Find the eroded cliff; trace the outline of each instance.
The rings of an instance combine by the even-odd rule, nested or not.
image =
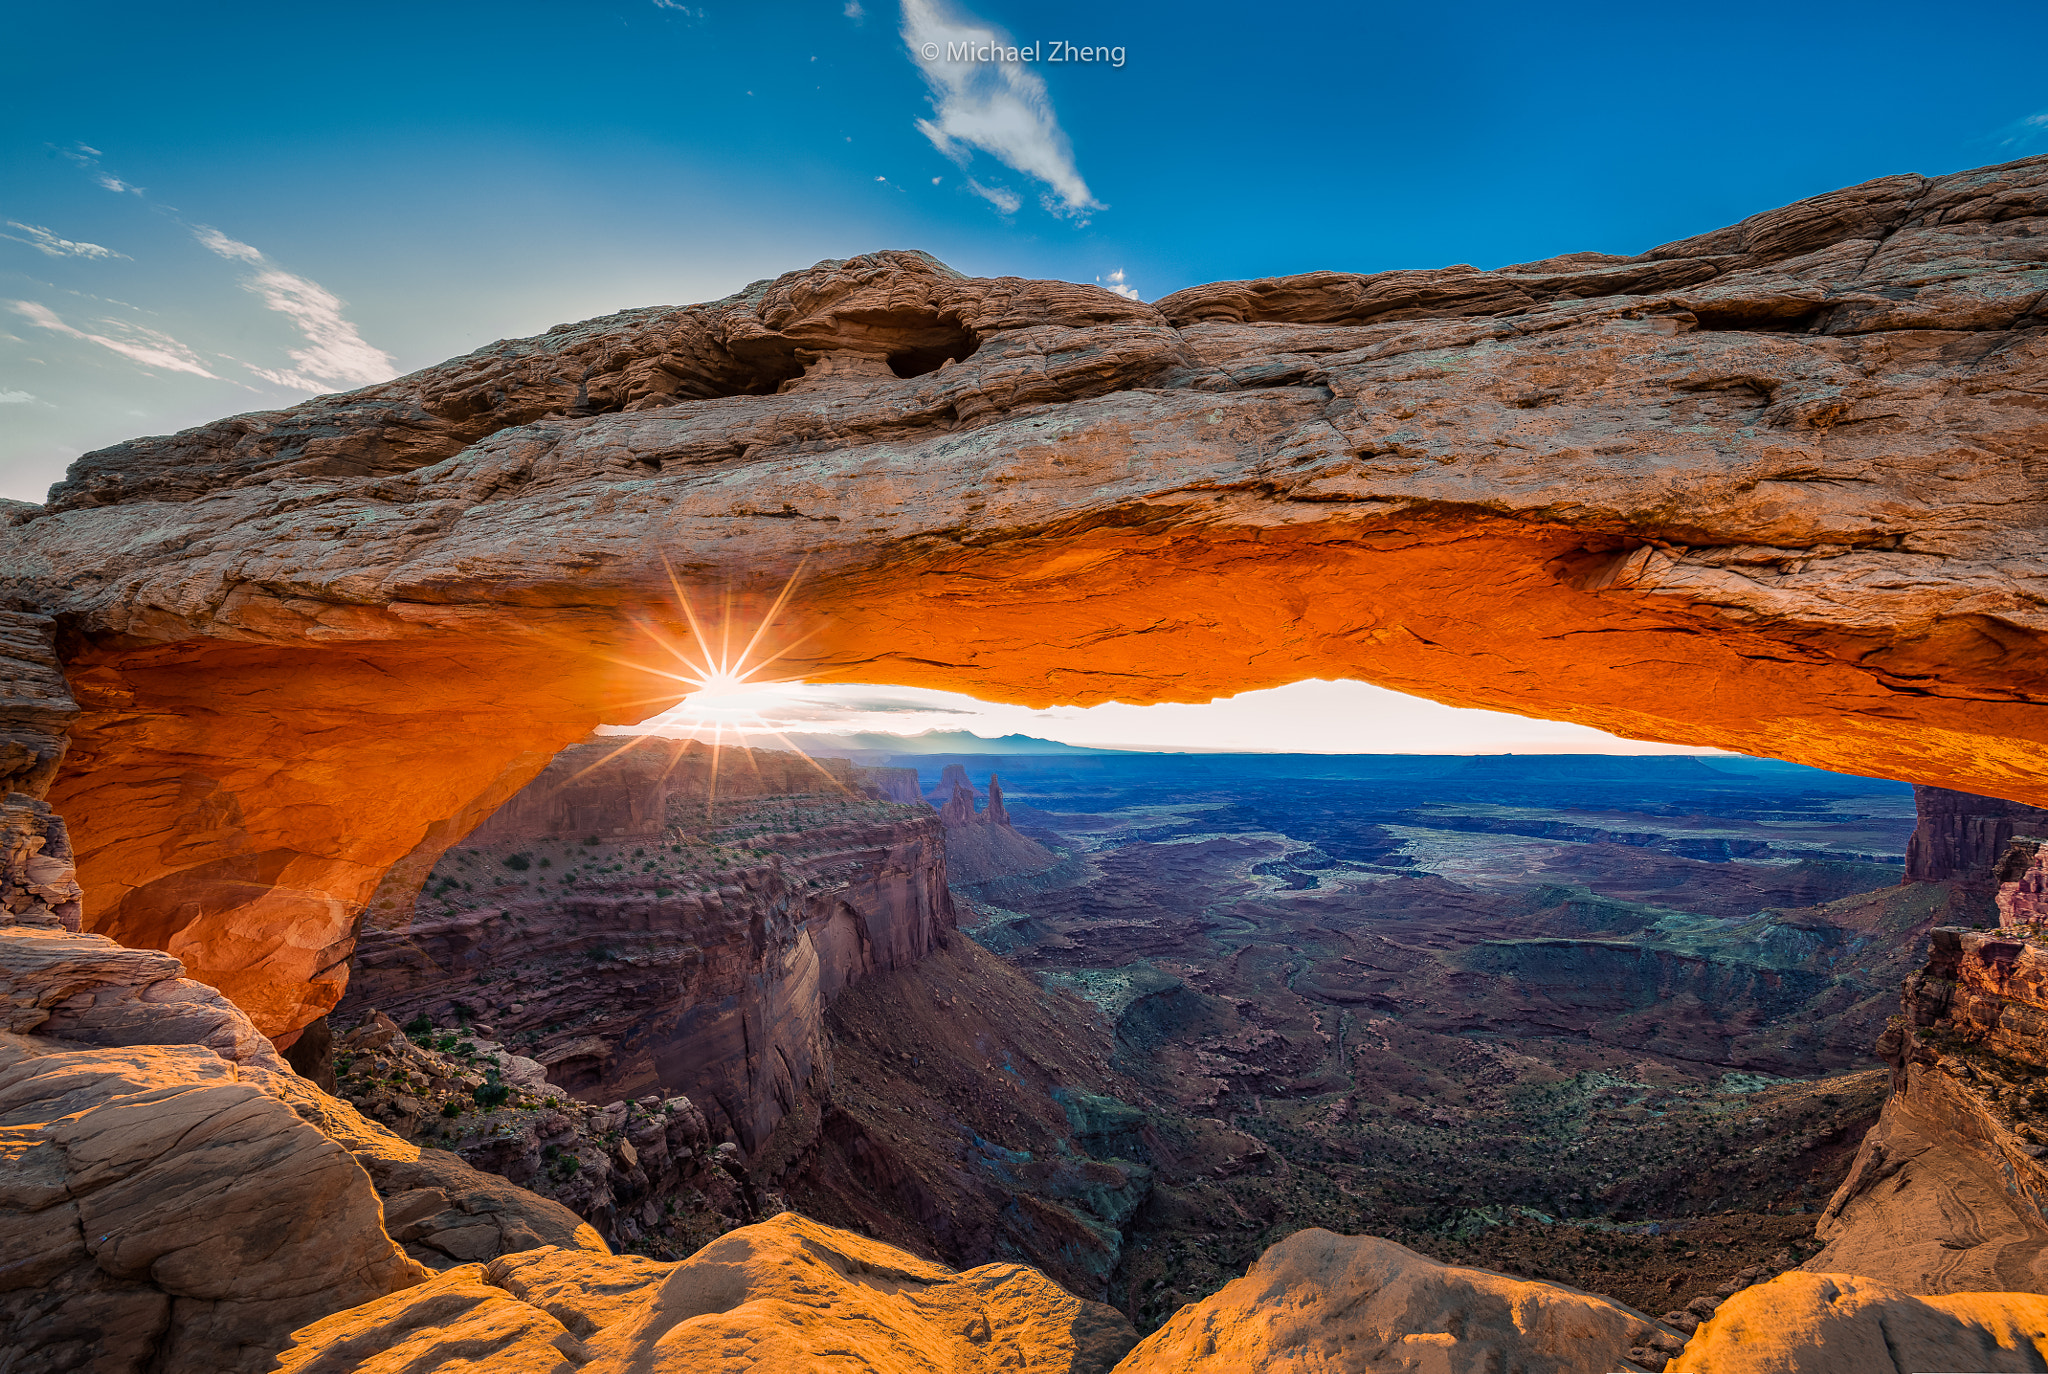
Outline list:
[[[1816,1233],[1828,1246],[1806,1266],[1816,1271],[1858,1273],[1921,1295],[1985,1289],[2033,1292],[2048,1290],[2048,1165],[2048,974],[2048,947],[2038,942],[2038,927],[2005,934],[1945,926],[1932,931],[1927,965],[1905,981],[1902,1012],[1878,1046],[1893,1065],[1893,1092],[1876,1127],[1865,1138],[1849,1176],[1828,1205]]]
[[[573,747],[436,866],[411,906],[377,913],[378,928],[363,933],[344,1021],[374,1007],[401,1021],[471,1022],[546,1068],[552,1081],[598,1103],[675,1093],[693,1099],[718,1135],[753,1151],[828,1071],[821,1022],[832,999],[850,982],[913,963],[933,949],[955,922],[945,878],[943,829],[927,808],[868,797],[849,764],[766,750],[727,749],[644,736],[636,746],[611,738]]]

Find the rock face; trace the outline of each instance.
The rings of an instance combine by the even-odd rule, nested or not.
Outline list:
[[[1996,873],[2014,836],[2048,836],[2048,809],[1919,784],[1914,788],[1919,821],[1907,852],[1907,880],[1955,882],[1986,896],[1997,886]]]
[[[0,1134],[5,1140],[6,1186],[0,1209],[0,1361],[19,1371],[264,1371],[291,1329],[322,1315],[412,1285],[423,1274],[385,1235],[377,1195],[347,1152],[260,1088],[239,1079],[234,1065],[202,1046],[163,1046],[93,1049],[0,1032]]]
[[[848,764],[765,750],[723,750],[715,789],[709,749],[655,738],[629,752],[612,740],[570,749],[433,870],[419,898],[405,909],[375,912],[380,929],[364,931],[345,1020],[377,1008],[403,1023],[420,1014],[447,1026],[473,1018],[571,1092],[598,1105],[681,1093],[702,1110],[714,1134],[751,1150],[828,1075],[822,1019],[831,999],[849,983],[916,962],[954,927],[940,826],[928,809],[865,796]]]
[[[759,1199],[738,1160],[716,1150],[708,1125],[687,1097],[596,1105],[575,1100],[546,1081],[542,1067],[462,1028],[438,1027],[410,1036],[375,1011],[337,1040],[338,1089],[353,1106],[403,1139],[451,1154],[494,1177],[491,1192],[538,1194],[583,1220],[609,1243],[664,1258],[677,1258],[759,1211]],[[445,1191],[428,1191],[387,1209],[387,1227],[415,1258],[435,1269],[524,1248],[442,1214],[461,1205]],[[477,1190],[455,1188],[472,1202]]]
[[[80,928],[82,892],[76,880],[68,829],[47,805],[23,793],[10,793],[0,804],[0,922],[76,931]]]
[[[2048,1188],[2048,1094],[2039,1084],[2048,1071],[2048,948],[2030,940],[1944,926],[1931,932],[1928,966],[1905,981],[1904,1010],[1878,1047],[1894,1063],[1894,1089],[1877,1126],[1865,1138],[1849,1176],[1828,1205],[1815,1234],[1829,1245],[1803,1267],[1817,1273],[1856,1273],[1919,1295],[1988,1290],[2048,1290],[2048,1223],[2042,1219]]]
[[[2048,852],[2048,844],[2038,838],[2029,837],[2014,840],[1993,876],[1997,883],[1994,899],[2002,928],[2048,925]]]
[[[1580,254],[1491,271],[1334,273],[1202,287],[1146,305],[1086,285],[963,278],[920,253],[878,253],[793,273],[710,305],[634,311],[491,347],[384,385],[87,455],[43,508],[16,509],[0,557],[10,604],[66,620],[64,666],[81,712],[53,802],[91,842],[78,857],[95,929],[170,952],[285,1039],[336,1003],[353,919],[395,861],[512,790],[600,721],[630,719],[676,691],[659,673],[680,626],[664,558],[689,591],[764,596],[805,559],[806,580],[766,643],[812,680],[901,681],[1026,702],[1196,699],[1313,676],[1362,678],[1441,699],[2045,803],[2039,493],[2027,466],[2044,446],[2041,264],[2048,259],[2048,158],[1940,177],[1888,176],[1629,258]]]
[[[294,1326],[420,1280],[430,1268],[547,1245],[605,1253],[604,1241],[572,1212],[442,1153],[408,1144],[294,1074],[242,1012],[214,989],[185,978],[175,958],[44,925],[0,926],[0,999],[8,1019],[0,1038],[0,1357],[17,1370],[171,1371],[264,1370]]]
[[[1558,1286],[1439,1264],[1391,1242],[1309,1229],[1270,1248],[1245,1276],[1204,1301],[1184,1308],[1118,1365],[1118,1374],[1223,1374],[1246,1370],[1299,1374],[1339,1369],[1516,1370],[1534,1374],[1575,1374],[1663,1367],[1664,1354],[1682,1344],[1676,1331],[1616,1303]]]
[[[35,800],[44,796],[65,754],[68,732],[79,712],[70,694],[54,641],[54,624],[48,617],[15,610],[0,610],[0,723],[0,792],[20,792]],[[32,508],[9,502],[18,511]]]
[[[1722,1304],[1669,1367],[1697,1374],[1906,1374],[1930,1370],[1967,1370],[1995,1374],[2048,1369],[2048,1297],[2027,1293],[1991,1292],[1924,1298],[1869,1279],[1841,1274],[1789,1274],[1739,1293]]]
[[[786,1214],[731,1233],[679,1264],[544,1250],[452,1271],[416,1288],[312,1324],[282,1358],[279,1374],[397,1374],[486,1358],[489,1368],[610,1374],[653,1369],[790,1372],[851,1367],[890,1374],[1105,1374],[1135,1341],[1135,1333],[1113,1309],[1074,1298],[1031,1269],[1004,1263],[958,1273],[870,1240]]]

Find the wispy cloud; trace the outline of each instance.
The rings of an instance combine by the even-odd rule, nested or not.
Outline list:
[[[230,238],[211,226],[192,226],[193,235],[202,245],[222,258],[248,264],[255,270],[242,284],[261,298],[267,308],[289,318],[308,342],[305,348],[289,350],[295,369],[275,370],[244,364],[251,372],[275,384],[318,394],[388,380],[397,375],[393,357],[364,340],[355,326],[343,316],[343,302],[312,280],[282,270],[256,247]]]
[[[35,401],[36,397],[29,392],[18,390],[0,390],[0,404],[21,404]]]
[[[141,196],[144,189],[107,172],[99,160],[105,155],[98,149],[79,143],[68,149],[56,149],[60,154],[89,173],[100,186],[110,191],[118,193],[130,193]]]
[[[965,182],[966,189],[988,201],[1004,215],[1016,214],[1021,205],[1021,199],[1013,190],[1003,186],[986,186],[971,178]]]
[[[2048,140],[2048,111],[2042,111],[2016,120],[1999,131],[1999,146],[2009,148],[2026,148],[2038,141]]]
[[[1096,279],[1099,284],[1103,285],[1113,293],[1133,301],[1142,299],[1135,287],[1129,284],[1124,270],[1120,268],[1104,276]]]
[[[63,239],[46,228],[10,220],[5,222],[8,228],[21,231],[26,237],[14,234],[0,234],[0,238],[26,244],[51,257],[74,257],[88,259],[119,259],[132,260],[126,255],[96,244]]]
[[[948,9],[941,0],[902,0],[902,33],[911,57],[930,88],[936,118],[915,123],[939,151],[964,166],[977,148],[1049,188],[1041,203],[1051,212],[1078,219],[1104,207],[1093,196],[1076,167],[1070,142],[1059,125],[1043,80],[1020,62],[996,60],[985,62],[952,60],[954,56],[983,45],[1015,46],[1006,34],[973,16]]]
[[[655,7],[659,9],[675,12],[692,19],[701,20],[706,17],[706,11],[702,7],[694,9],[671,0],[651,0]]]
[[[125,337],[88,332],[66,322],[53,311],[37,302],[12,301],[11,308],[38,327],[70,337],[95,343],[145,367],[185,373],[224,381],[204,366],[195,352],[167,334],[135,325],[111,320],[98,321],[103,326],[114,330]]]
[[[866,12],[859,0],[848,0],[843,9],[843,15],[848,19],[858,23],[864,20]]]

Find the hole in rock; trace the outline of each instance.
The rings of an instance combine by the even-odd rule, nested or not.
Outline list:
[[[1700,330],[1737,330],[1757,332],[1803,333],[1821,322],[1825,313],[1822,308],[1796,309],[1801,303],[1759,303],[1732,304],[1719,309],[1709,308],[1694,310]]]
[[[973,334],[963,328],[953,327],[948,332],[948,338],[891,353],[887,358],[891,371],[900,378],[912,378],[933,372],[948,362],[960,362],[975,352],[980,342]]]

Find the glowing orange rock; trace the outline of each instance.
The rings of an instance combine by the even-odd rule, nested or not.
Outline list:
[[[80,726],[51,802],[72,822],[90,929],[172,950],[282,1039],[335,1002],[359,906],[402,855],[455,833],[597,723],[645,717],[682,689],[623,662],[669,663],[640,622],[679,634],[663,560],[694,590],[774,588],[801,562],[809,569],[786,628],[810,677],[945,687],[1023,703],[1194,700],[1311,677],[1356,677],[1439,699],[2048,804],[2039,485],[2027,468],[2048,446],[2048,346],[2037,274],[2048,253],[2048,159],[1936,178],[1887,177],[1629,259],[1583,254],[1495,271],[1329,274],[1197,288],[1149,305],[1068,283],[965,279],[918,253],[829,262],[706,306],[631,312],[492,347],[385,385],[86,455],[42,512],[0,531],[0,570],[18,601],[61,617]]]
[[[996,1263],[959,1273],[872,1240],[785,1212],[769,1221],[735,1230],[679,1264],[544,1249],[454,1270],[398,1294],[339,1313],[298,1332],[279,1363],[280,1374],[381,1374],[453,1366],[454,1361],[489,1350],[493,1369],[611,1374],[655,1370],[804,1374],[823,1369],[858,1369],[880,1374],[1104,1374],[1135,1341],[1135,1333],[1114,1309],[1073,1297],[1032,1268]]]

